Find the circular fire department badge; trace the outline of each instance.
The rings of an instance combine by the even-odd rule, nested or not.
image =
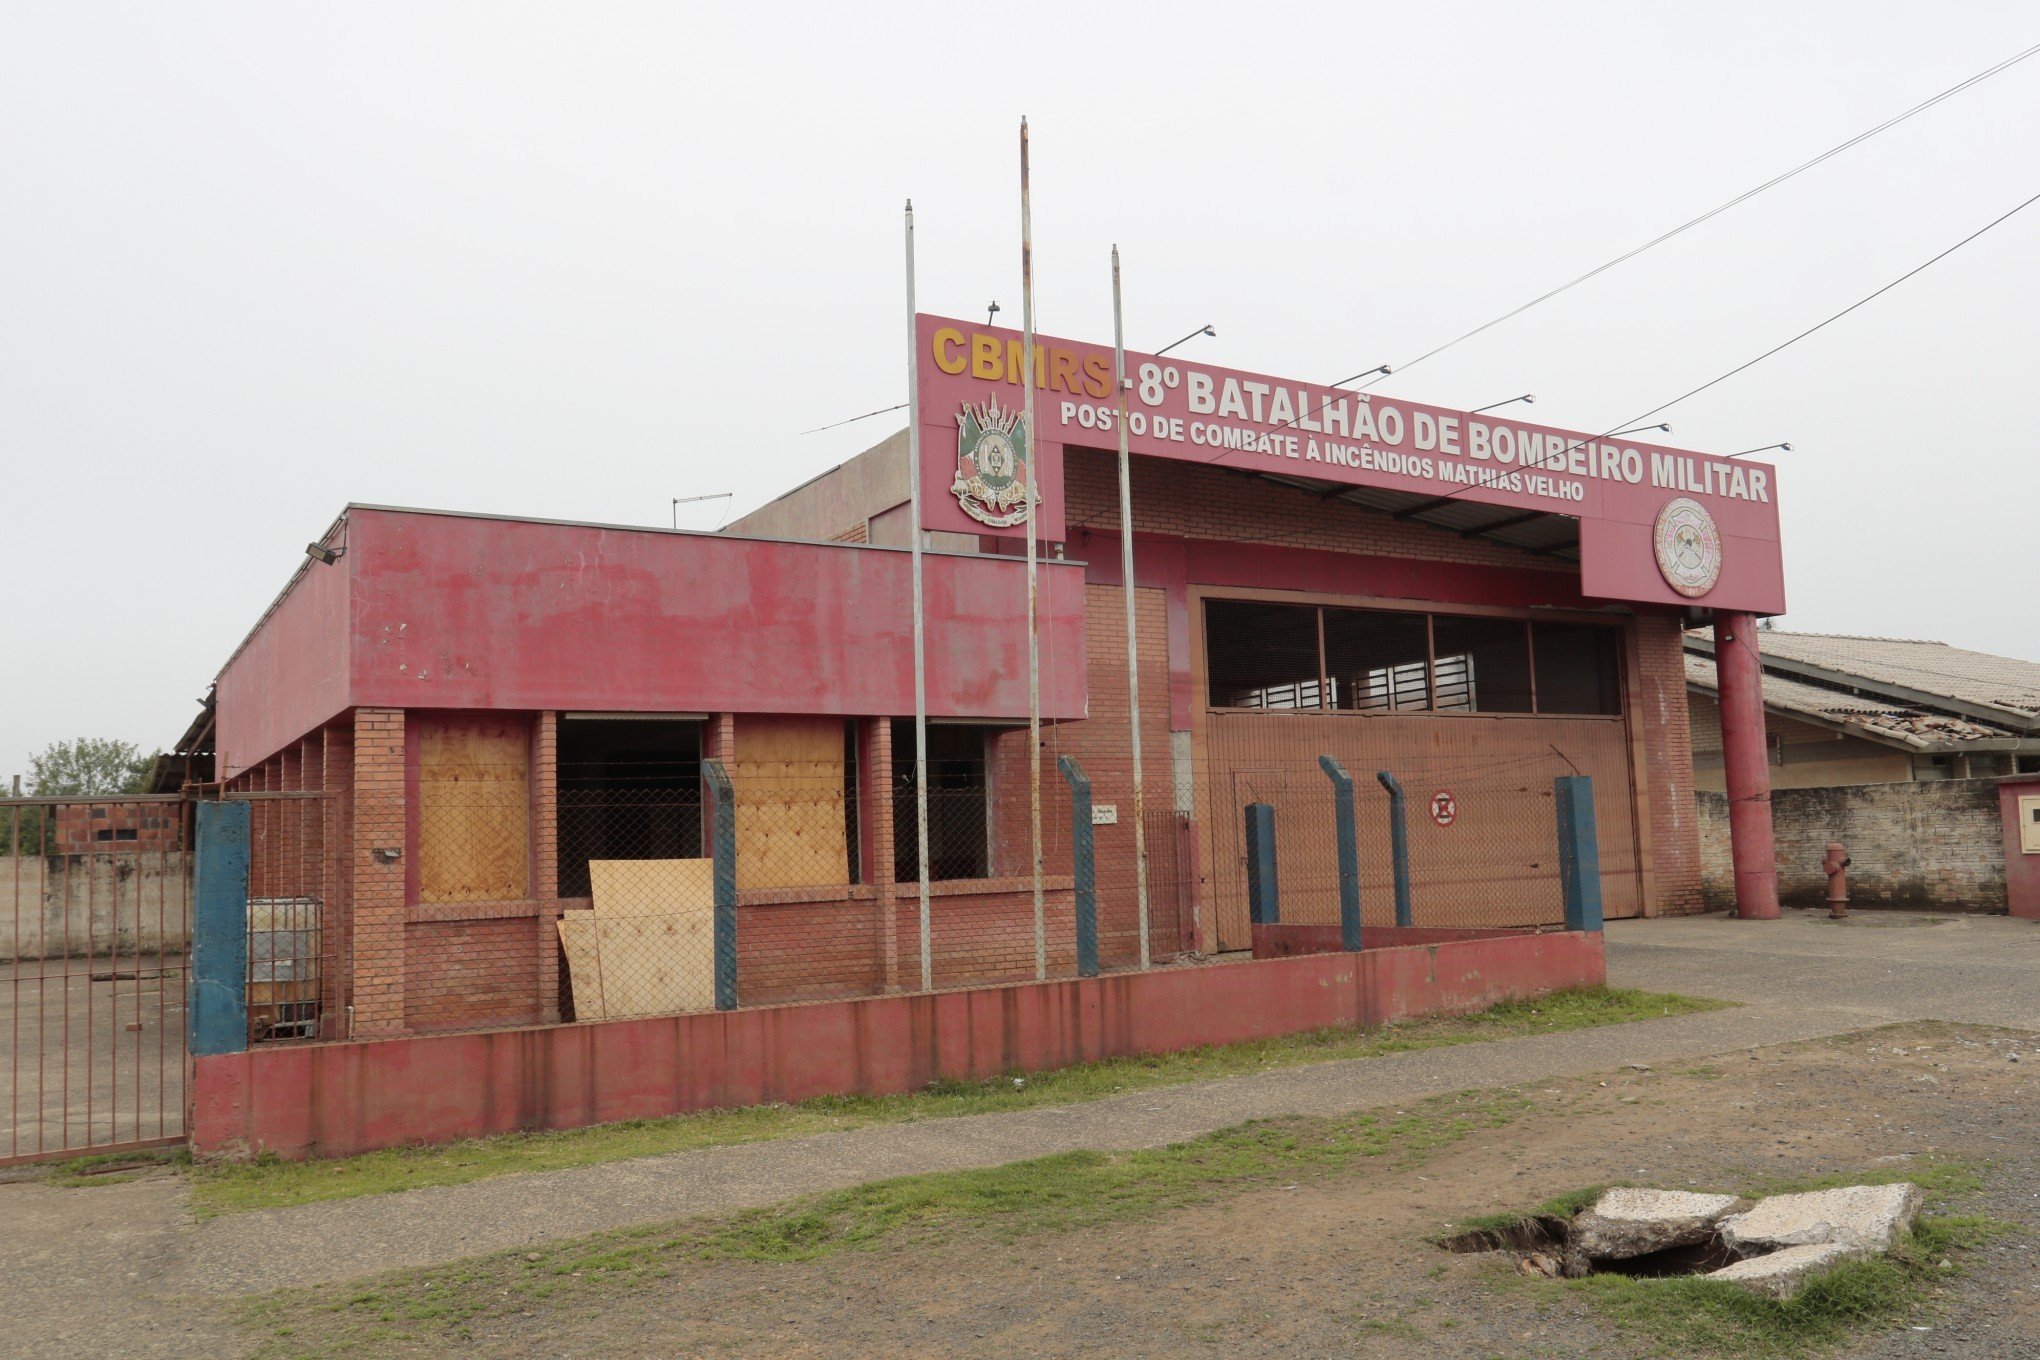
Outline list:
[[[1706,595],[1716,585],[1722,565],[1722,540],[1709,510],[1690,497],[1677,497],[1667,502],[1656,519],[1653,538],[1657,564],[1664,579],[1676,592],[1691,599]]]

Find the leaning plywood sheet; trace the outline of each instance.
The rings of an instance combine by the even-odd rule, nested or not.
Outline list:
[[[575,1018],[579,1020],[598,1020],[607,1018],[602,985],[600,944],[596,921],[591,914],[577,911],[562,916],[558,923],[560,939],[566,957]]]
[[[738,719],[733,777],[737,807],[736,872],[742,889],[841,885],[848,881],[845,782],[845,727],[842,719],[773,715],[745,716]]]
[[[610,1018],[709,1010],[714,1004],[712,916],[706,912],[681,915],[623,917],[596,921],[605,1013]]]
[[[713,861],[709,859],[664,859],[660,860],[592,860],[588,862],[592,899],[596,915],[602,919],[694,913],[713,910]]]
[[[567,966],[575,1016],[578,1020],[605,1019],[601,980],[599,941],[592,914],[577,912],[563,916],[557,923]]]

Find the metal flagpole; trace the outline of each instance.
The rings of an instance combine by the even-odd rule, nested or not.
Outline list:
[[[913,210],[909,199],[905,209],[906,314],[908,346],[908,448],[910,495],[911,579],[915,720],[914,778],[916,799],[918,892],[921,989],[932,990],[932,933],[930,895],[927,758],[927,730],[923,572],[922,487],[918,378],[918,338],[916,328],[915,248]]]
[[[1024,115],[1020,125],[1020,170],[1023,290],[1023,421],[1026,432],[1027,481],[1026,488],[1026,553],[1029,720],[1029,771],[1036,980],[1047,979],[1046,922],[1044,903],[1041,792],[1037,545],[1040,462],[1035,419],[1036,369],[1028,125]]]
[[[1134,829],[1140,966],[1144,971],[1151,966],[1149,926],[1148,864],[1145,844],[1144,785],[1141,741],[1133,535],[1130,493],[1130,461],[1123,321],[1120,256],[1116,243],[1112,249],[1112,276],[1115,341],[1115,382],[1117,389],[1118,466],[1121,550],[1130,713]]]

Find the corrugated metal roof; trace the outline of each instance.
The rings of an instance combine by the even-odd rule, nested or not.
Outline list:
[[[1985,723],[1956,714],[1936,711],[1930,706],[1876,693],[1868,682],[1856,692],[1766,669],[1763,684],[1765,705],[1769,710],[1851,730],[1868,738],[1923,751],[1962,749],[1979,742],[2018,742],[2024,735],[2016,727]],[[1690,652],[1685,657],[1688,684],[1710,694],[1719,692],[1714,658]],[[1759,649],[1767,654],[1779,633],[1765,632]]]
[[[2001,715],[2006,726],[2026,731],[2040,726],[2040,663],[1973,651],[1936,641],[1768,630],[1760,633],[1758,646],[1768,665],[1774,659],[1804,676],[1810,669],[1830,673],[1817,679],[1846,677],[1844,684],[1869,689],[1903,689],[1914,702],[1938,697],[1959,705],[1998,711],[1970,716],[1988,719]],[[1711,645],[1711,630],[1700,630],[1693,636]]]

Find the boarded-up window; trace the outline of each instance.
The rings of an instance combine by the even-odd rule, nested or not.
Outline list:
[[[731,769],[736,801],[738,887],[746,889],[847,885],[850,881],[847,839],[845,722],[840,718],[775,715],[740,715],[735,723],[736,758]]]
[[[428,903],[519,900],[528,896],[530,876],[529,718],[522,714],[416,713],[407,725],[416,753],[415,803],[417,822],[416,900]]]

